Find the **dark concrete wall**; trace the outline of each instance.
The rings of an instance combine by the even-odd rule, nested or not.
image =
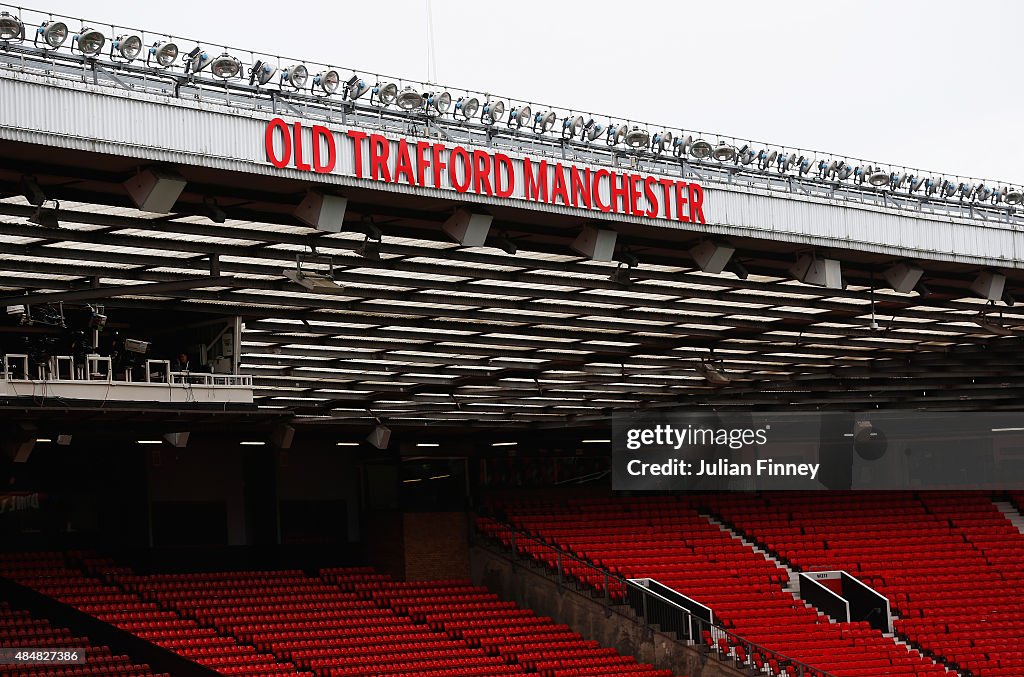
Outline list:
[[[745,677],[747,673],[728,666],[712,656],[704,655],[697,649],[676,641],[674,636],[655,631],[650,626],[636,621],[631,609],[623,606],[606,607],[601,601],[565,588],[537,569],[510,560],[486,548],[475,546],[471,548],[471,567],[473,583],[485,586],[498,595],[569,626],[586,638],[596,640],[604,646],[613,647],[621,653],[635,656],[637,660],[690,677]]]

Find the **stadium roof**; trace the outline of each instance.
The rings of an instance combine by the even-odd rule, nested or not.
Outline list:
[[[883,289],[882,273],[893,257],[839,249],[846,289],[826,289],[795,282],[787,271],[799,249],[781,242],[731,238],[749,278],[701,273],[686,252],[703,234],[623,224],[618,243],[639,261],[627,282],[610,279],[620,263],[592,261],[570,250],[580,219],[510,207],[493,207],[493,229],[518,245],[515,256],[494,248],[464,248],[450,241],[440,227],[455,206],[450,200],[349,188],[346,227],[365,230],[369,222],[383,232],[379,260],[358,254],[366,238],[362,232],[325,233],[302,225],[290,214],[306,187],[298,181],[189,168],[189,185],[172,214],[153,214],[135,210],[119,184],[135,172],[132,159],[62,150],[60,163],[41,163],[37,147],[3,141],[0,153],[0,224],[0,289],[7,304],[27,293],[34,302],[94,300],[112,308],[189,311],[244,318],[242,370],[253,375],[259,407],[292,412],[309,423],[386,421],[391,425],[584,425],[606,420],[612,409],[658,406],[845,408],[901,407],[990,409],[1022,406],[1020,337],[992,334],[1024,323],[1024,308],[1004,307],[983,328],[977,321],[988,304],[968,289],[979,271],[953,262],[930,262],[925,280],[929,296]],[[31,222],[35,209],[18,194],[20,178],[30,172],[50,198],[60,200],[59,229]],[[302,256],[304,271],[332,275],[338,284],[308,290],[284,277]],[[717,386],[699,371],[709,361],[731,381]],[[229,218],[219,225],[206,216],[211,194]],[[1008,289],[1020,286],[1023,273],[1010,270]]]

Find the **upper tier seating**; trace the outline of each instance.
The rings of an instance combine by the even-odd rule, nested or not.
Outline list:
[[[783,590],[789,573],[713,524],[698,511],[696,498],[672,496],[611,499],[572,499],[567,502],[542,504],[506,503],[501,508],[518,527],[627,578],[653,578],[712,608],[718,620],[745,640],[839,677],[862,677],[944,675],[948,672],[917,652],[900,645],[863,623],[833,623]],[[481,529],[509,542],[508,535],[494,521],[480,520]],[[516,546],[524,554],[544,550],[518,540]]]
[[[1013,526],[986,495],[967,493],[924,493],[919,497],[909,493],[779,494],[708,497],[705,501],[729,522],[803,571],[845,570],[886,595],[899,618],[895,622],[896,631],[911,642],[980,677],[1019,677],[1024,674],[1024,579],[1024,536]]]

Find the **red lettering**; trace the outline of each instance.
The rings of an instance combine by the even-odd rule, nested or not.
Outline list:
[[[442,158],[442,153],[448,149],[442,144],[434,144],[432,147],[434,184],[435,189],[441,187],[442,170],[446,169],[448,165]]]
[[[312,128],[313,152],[313,170],[318,173],[330,173],[335,168],[336,162],[336,148],[334,136],[332,132],[324,126],[314,125]],[[323,155],[323,147],[326,146],[327,152],[325,161]]]
[[[458,146],[451,151],[451,161],[449,165],[449,179],[452,186],[458,192],[463,193],[468,191],[472,180],[471,174],[472,170],[469,153],[465,148]],[[461,164],[462,170],[461,183],[458,173],[458,169]]]
[[[386,182],[391,182],[392,180],[387,163],[389,155],[389,141],[384,137],[377,134],[370,135],[370,175],[373,180],[382,180]]]
[[[659,209],[657,197],[654,191],[654,187],[657,183],[656,177],[648,176],[644,181],[644,194],[648,204],[648,208],[645,213],[648,218],[657,218]]]
[[[368,136],[365,132],[350,130],[346,134],[353,140],[354,156],[354,165],[357,178],[363,178],[363,166],[362,143]]]
[[[431,144],[421,141],[417,143],[417,184],[423,186],[426,184],[425,177],[426,168],[430,166],[431,163],[426,154]]]
[[[478,150],[474,150],[472,154],[473,160],[473,190],[478,194],[493,195],[490,180],[490,175],[491,157],[484,151]]]
[[[630,208],[629,213],[636,216],[642,216],[643,212],[639,207],[638,201],[642,195],[642,191],[640,187],[640,183],[643,178],[639,175],[629,175],[629,182]]]
[[[686,182],[678,181],[675,182],[676,212],[676,216],[677,220],[685,222],[690,222],[690,217],[686,214],[685,210],[688,200],[686,196],[688,184]]]
[[[506,155],[497,152],[494,156],[494,186],[495,192],[498,197],[506,198],[511,196],[514,190],[515,178],[514,170],[511,159]],[[503,186],[502,181],[502,177],[507,178],[507,183]]]
[[[675,182],[670,179],[660,179],[659,184],[663,187],[664,199],[664,207],[665,211],[664,218],[669,219],[671,218],[671,213],[672,191],[673,191]]]
[[[396,160],[396,167],[393,179],[397,184],[401,177],[405,177],[405,182],[417,186],[415,177],[413,173],[412,162],[407,141],[403,138],[398,141],[398,154]]]
[[[628,201],[629,199],[629,190],[631,175],[627,173],[619,175],[613,172],[610,177],[610,195],[612,212],[628,214],[630,213]]]
[[[579,168],[573,165],[570,172],[571,198],[572,206],[577,207],[581,201],[585,207],[589,209],[592,205],[591,198],[590,168],[584,168],[582,177]]]
[[[592,193],[594,203],[601,212],[607,213],[612,211],[612,206],[602,202],[601,185],[601,179],[609,179],[610,183],[612,180],[612,173],[604,169],[599,169],[594,174],[593,190]]]
[[[528,158],[524,158],[523,162],[524,168],[525,190],[525,199],[530,200],[548,202],[547,162],[543,159],[537,166]],[[535,175],[534,171],[534,166],[538,167]]]
[[[551,197],[551,203],[554,204],[557,198],[561,198],[562,204],[569,206],[569,201],[568,192],[565,179],[563,166],[559,163],[555,163],[554,170],[553,183]]]
[[[294,139],[293,143],[294,149],[294,164],[295,168],[303,171],[307,171],[311,170],[311,165],[303,160],[302,153],[302,126],[300,122],[295,122],[293,126],[294,132]]]
[[[291,157],[291,138],[287,123],[279,118],[274,118],[269,122],[265,132],[265,148],[268,161],[274,166],[278,168],[284,168],[289,164]],[[275,130],[281,130],[282,148],[282,154],[280,157],[276,155],[274,148],[274,140]]]
[[[703,204],[703,190],[701,186],[697,184],[689,184],[690,214],[690,220],[693,222],[705,223],[705,219],[702,208]]]

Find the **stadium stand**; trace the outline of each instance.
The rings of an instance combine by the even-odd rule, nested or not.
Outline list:
[[[466,581],[397,582],[368,568],[326,569],[316,578],[297,570],[138,575],[102,557],[78,552],[67,558],[53,553],[15,566],[4,560],[3,574],[224,674],[258,677],[317,674],[332,677],[423,674],[438,677],[478,677],[530,673],[551,677],[578,677],[613,674],[628,677],[672,677],[671,671],[659,670],[587,640],[563,625],[524,609]]]
[[[902,646],[863,623],[833,623],[783,590],[789,573],[708,520],[698,509],[700,496],[570,500],[562,503],[536,504],[519,501],[500,506],[515,526],[626,578],[651,577],[712,608],[723,625],[751,642],[834,675],[856,677],[891,675],[945,675],[949,672],[915,650]],[[478,524],[482,531],[505,536],[498,523],[483,518]],[[736,646],[715,642],[723,653],[735,656]],[[529,555],[529,544],[519,550]],[[771,666],[772,673],[778,674],[778,666]]]
[[[1024,675],[1024,656],[1019,639],[1024,636],[1024,582],[1024,537],[984,494],[859,494],[817,495],[709,496],[704,499],[726,521],[802,571],[845,570],[887,596],[896,614],[895,631],[913,644],[947,661],[950,665],[980,677],[997,676],[1006,677]]]
[[[35,648],[40,647],[85,649],[87,663],[79,665],[67,665],[56,667],[52,665],[30,664],[15,666],[0,666],[0,677],[96,677],[105,676],[128,677],[148,677],[154,674],[148,665],[134,664],[129,657],[115,654],[106,646],[94,646],[88,638],[75,636],[68,628],[54,627],[47,619],[34,616],[29,611],[12,609],[6,601],[0,601],[0,646],[8,648]],[[156,677],[171,677],[162,674]]]

